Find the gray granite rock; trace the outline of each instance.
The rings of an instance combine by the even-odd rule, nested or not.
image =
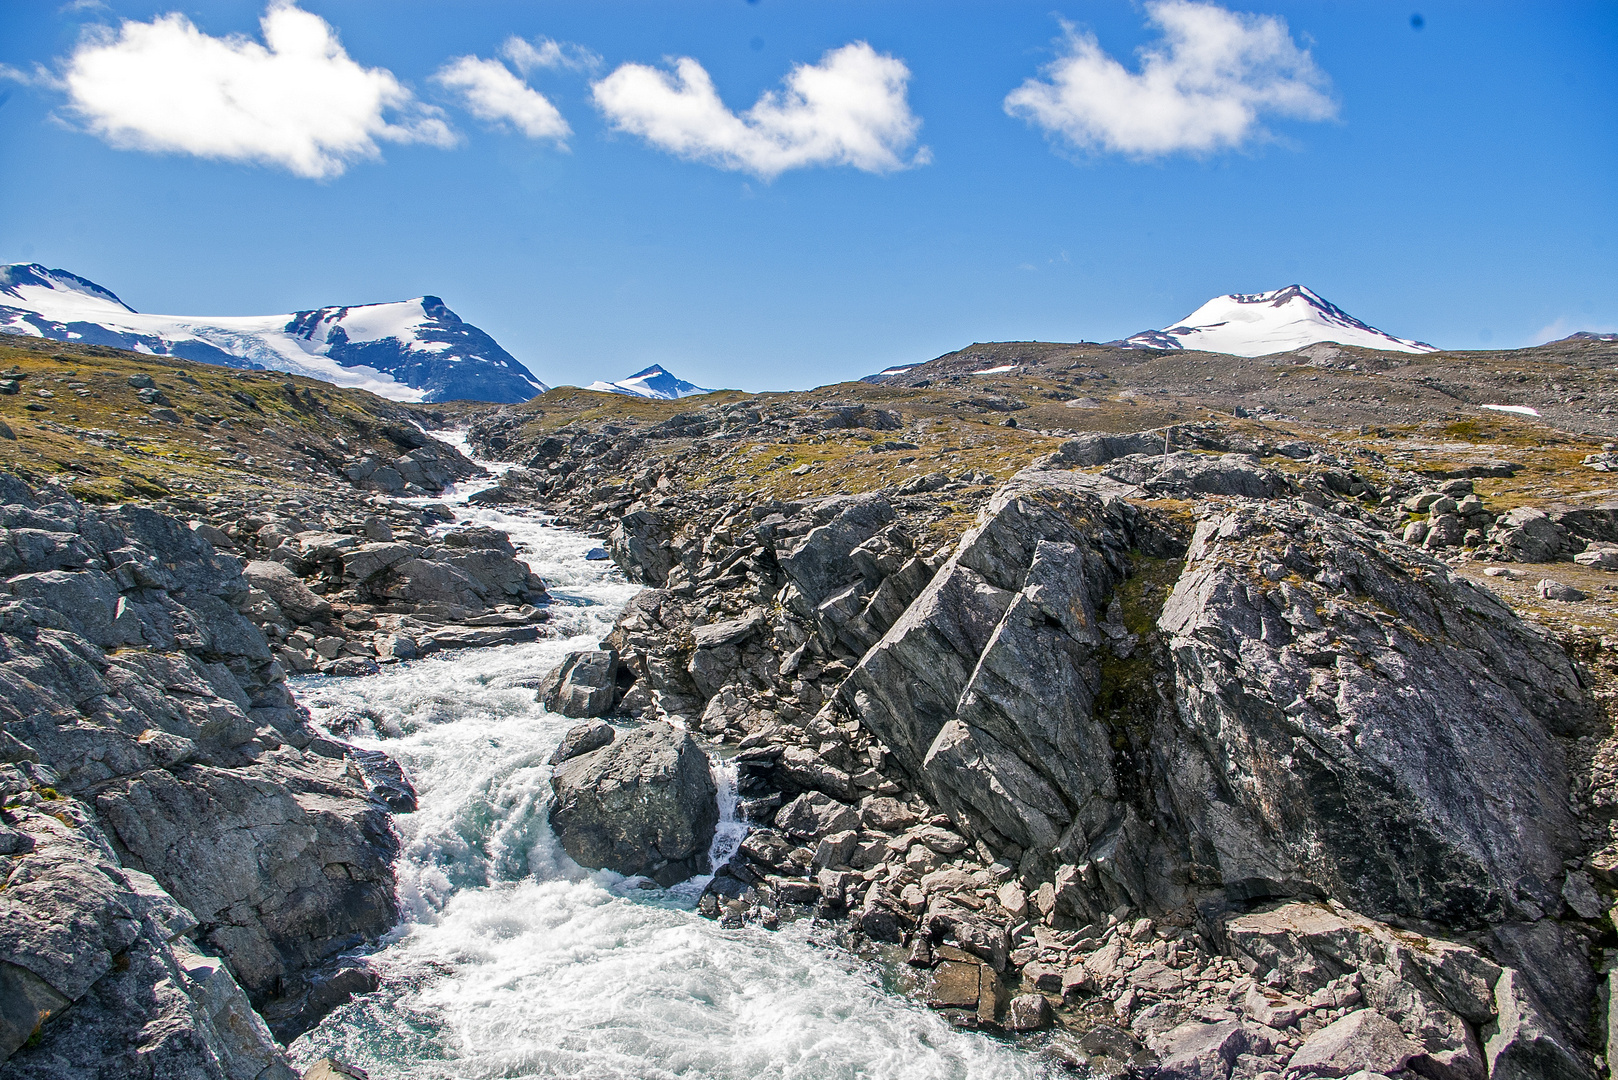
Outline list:
[[[1406,1037],[1397,1024],[1372,1009],[1361,1009],[1348,1014],[1311,1035],[1294,1054],[1289,1062],[1288,1075],[1294,1077],[1345,1077],[1360,1071],[1388,1074],[1399,1073],[1420,1053],[1421,1047]]]
[[[558,666],[546,675],[536,694],[536,700],[548,710],[570,718],[591,718],[603,716],[612,710],[617,692],[618,655],[615,650],[590,650],[569,653]]]
[[[35,1036],[0,1072],[54,1077],[59,1062],[79,1061],[103,1075],[272,1076],[286,1065],[248,1001],[270,1002],[284,981],[335,952],[382,933],[395,921],[391,861],[397,846],[386,816],[342,763],[300,751],[315,739],[260,631],[240,613],[256,595],[236,558],[219,555],[206,538],[174,518],[132,506],[93,511],[53,492],[47,504],[7,476],[3,482],[0,619],[0,789],[6,792],[5,841],[15,865],[0,899],[4,1029]],[[7,1035],[0,1045],[11,1051],[21,1040]]]
[[[585,867],[646,876],[666,886],[706,870],[707,854],[718,819],[716,791],[707,757],[688,734],[661,722],[628,732],[605,747],[562,762],[553,773],[551,784],[556,797],[549,812],[549,820],[568,855]]]
[[[555,766],[579,756],[603,748],[615,740],[616,732],[612,726],[601,720],[593,720],[587,723],[575,726],[568,731],[549,760],[549,764]]]

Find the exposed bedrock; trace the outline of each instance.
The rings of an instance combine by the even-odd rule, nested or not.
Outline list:
[[[1268,899],[1324,897],[1385,920],[1419,920],[1457,932],[1489,931],[1490,951],[1517,970],[1540,1015],[1557,1015],[1575,1040],[1585,1039],[1593,989],[1583,936],[1559,929],[1569,860],[1580,855],[1566,755],[1573,738],[1595,732],[1599,717],[1576,669],[1558,644],[1444,565],[1366,525],[1301,503],[1222,499],[1188,517],[1185,505],[1142,502],[1139,490],[1080,473],[1029,470],[1000,490],[936,576],[853,670],[838,697],[880,739],[916,788],[1029,881],[1051,881],[1038,905],[1062,927],[1101,922],[1115,909],[1175,912],[1217,932],[1223,914]]]
[[[175,519],[131,506],[93,512],[58,491],[36,492],[0,475],[0,794],[0,857],[6,1020],[23,1038],[0,1040],[0,1050],[16,1052],[0,1075],[55,1076],[53,1062],[101,1062],[102,1075],[273,1076],[285,1061],[252,1008],[296,1001],[318,968],[390,927],[396,917],[391,864],[397,845],[385,808],[369,798],[359,769],[339,744],[317,737],[293,700],[263,634],[239,612],[251,599],[239,560],[217,554],[208,541]]]
[[[1309,510],[1263,505],[1232,508],[1199,521],[1183,574],[1158,621],[1173,659],[1179,736],[1167,758],[1177,813],[1214,855],[1226,892],[1242,897],[1298,891],[1285,882],[1304,882],[1357,908],[1471,927],[1511,920],[1536,920],[1561,909],[1564,859],[1576,853],[1578,837],[1568,806],[1569,778],[1559,737],[1582,735],[1595,723],[1594,706],[1564,651],[1486,591],[1402,545],[1390,545],[1361,526]]]

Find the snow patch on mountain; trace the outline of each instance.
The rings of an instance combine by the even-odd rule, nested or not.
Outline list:
[[[659,365],[654,365],[618,382],[595,381],[584,389],[654,399],[669,400],[712,393],[713,389],[703,388],[678,378]]]
[[[894,365],[886,368],[874,374],[863,377],[858,381],[871,384],[880,384],[891,378],[901,375],[921,365],[922,361],[911,363]]]
[[[105,288],[69,272],[32,264],[0,265],[0,332],[109,346],[240,368],[279,370],[365,390],[394,400],[430,402],[463,399],[506,403],[525,401],[548,388],[482,330],[462,320],[436,296],[389,303],[330,307],[279,315],[235,317],[178,316],[138,313]]]
[[[1259,356],[1289,351],[1322,341],[1387,351],[1422,353],[1438,351],[1436,347],[1420,341],[1395,337],[1356,319],[1307,288],[1296,284],[1260,294],[1230,294],[1212,299],[1178,323],[1165,329],[1144,331],[1111,344],[1129,347],[1171,350],[1197,350],[1245,356]]]

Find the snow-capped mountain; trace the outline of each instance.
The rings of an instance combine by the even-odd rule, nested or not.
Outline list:
[[[1351,316],[1307,288],[1293,284],[1283,289],[1257,294],[1230,294],[1212,299],[1178,323],[1160,330],[1147,330],[1111,344],[1142,348],[1219,352],[1243,356],[1258,356],[1293,350],[1317,342],[1330,342],[1379,350],[1418,353],[1438,351],[1436,347],[1420,341],[1394,337]]]
[[[0,265],[0,332],[109,346],[240,368],[262,368],[289,372],[370,391],[395,400],[432,402],[463,399],[507,403],[525,401],[548,388],[482,330],[463,321],[434,296],[390,303],[322,308],[279,315],[236,317],[199,317],[137,313],[107,289],[77,275],[36,264]]]
[[[699,387],[678,378],[659,365],[654,365],[618,382],[595,381],[584,389],[648,398],[669,400],[712,393],[711,389]]]

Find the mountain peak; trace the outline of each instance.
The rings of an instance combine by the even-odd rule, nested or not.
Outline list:
[[[1250,294],[1228,294],[1212,299],[1174,325],[1158,330],[1144,331],[1113,343],[1129,347],[1171,350],[1187,349],[1253,356],[1289,351],[1322,341],[1380,350],[1416,353],[1437,351],[1434,346],[1420,341],[1395,337],[1354,317],[1303,285],[1294,284],[1272,291]]]
[[[649,398],[669,400],[712,393],[711,389],[699,387],[678,378],[658,364],[654,364],[616,383],[599,380],[584,388],[589,390]]]
[[[50,269],[39,263],[0,265],[0,295],[25,304],[31,294],[38,290],[76,294],[95,304],[133,313],[134,309],[130,307],[111,291],[87,279],[62,269]]]

